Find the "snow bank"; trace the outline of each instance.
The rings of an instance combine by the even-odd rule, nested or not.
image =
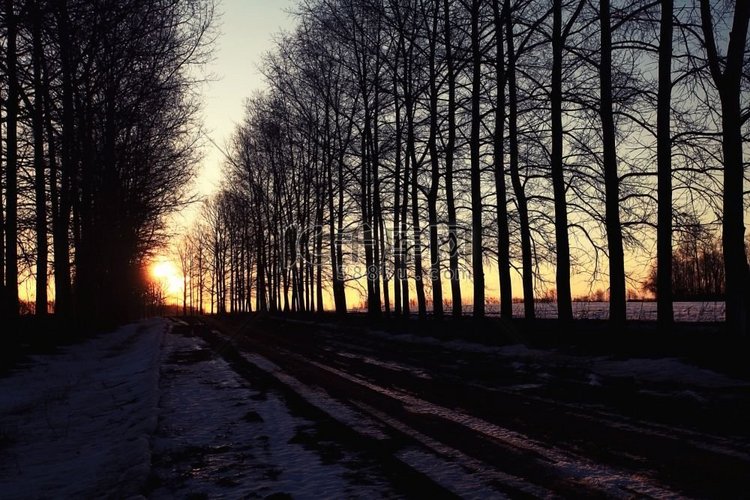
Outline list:
[[[156,319],[127,326],[84,343],[65,348],[61,354],[35,357],[31,365],[0,380],[0,491],[5,499],[53,497],[88,498],[114,495],[124,498],[138,494],[150,468],[150,436],[155,428],[158,402],[159,361],[160,344],[169,324],[166,320]]]

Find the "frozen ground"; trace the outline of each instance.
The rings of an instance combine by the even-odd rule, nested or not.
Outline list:
[[[168,333],[165,339],[162,355],[161,398],[159,405],[159,423],[153,446],[152,498],[264,498],[274,494],[283,499],[285,494],[295,498],[334,498],[338,497],[379,498],[392,495],[387,482],[365,467],[355,454],[342,449],[332,442],[321,441],[316,435],[316,423],[293,415],[279,394],[254,389],[198,337]]]
[[[458,340],[447,341],[425,335],[385,332],[340,322],[324,323],[252,316],[241,324],[214,322],[216,329],[236,333],[226,336],[249,361],[299,393],[311,393],[299,384],[323,389],[337,403],[331,406],[315,396],[314,404],[344,423],[349,420],[340,407],[350,406],[365,417],[356,418],[360,427],[369,424],[390,435],[394,456],[458,496],[472,498],[532,496],[679,497],[719,497],[735,495],[739,487],[745,488],[750,457],[746,420],[750,410],[749,383],[675,357],[637,358],[583,354],[563,349],[534,349],[519,345],[496,346]]]
[[[146,496],[150,498],[366,498],[435,496],[448,491],[467,498],[564,495],[645,496],[726,496],[745,483],[750,454],[747,426],[749,383],[672,358],[638,359],[576,355],[558,350],[489,345],[308,322],[252,317],[241,325],[210,319],[154,320],[128,326],[49,356],[39,356],[0,381],[0,498],[74,498]]]
[[[542,368],[551,369],[563,367],[568,368],[574,367],[583,369],[589,378],[590,383],[596,384],[599,376],[648,382],[677,384],[703,389],[742,388],[750,388],[750,382],[733,378],[720,373],[693,365],[679,359],[669,357],[616,359],[609,356],[588,356],[567,354],[554,349],[533,349],[520,344],[494,346],[462,340],[443,341],[433,337],[410,334],[393,334],[375,330],[371,330],[369,334],[385,340],[427,346],[431,348],[463,353],[484,354],[505,362],[516,370],[523,371],[530,365],[537,369]],[[401,367],[401,371],[411,371],[417,376],[430,376],[413,367]],[[349,353],[337,353],[340,357],[359,357]],[[375,363],[367,358],[363,358],[366,363]]]
[[[167,324],[164,320],[154,320],[123,328],[84,343],[66,348],[59,354],[35,357],[27,366],[0,380],[0,495],[4,498],[91,498],[105,496],[115,490],[121,498],[137,494],[149,470],[150,436],[156,425],[159,349]]]
[[[292,415],[281,395],[269,390],[255,390],[198,337],[178,334],[179,326],[167,320],[154,320],[125,327],[84,343],[65,348],[60,354],[36,357],[6,378],[0,379],[0,498],[126,498],[142,494],[152,498],[264,498],[271,495],[281,498],[326,498],[341,497],[378,498],[395,496],[386,480],[358,455],[318,436],[315,422]]]

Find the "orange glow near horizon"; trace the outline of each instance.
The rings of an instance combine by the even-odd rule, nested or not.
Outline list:
[[[151,276],[154,280],[162,285],[167,301],[171,302],[180,300],[184,285],[182,277],[177,266],[171,261],[165,257],[159,257],[149,267],[149,271]]]

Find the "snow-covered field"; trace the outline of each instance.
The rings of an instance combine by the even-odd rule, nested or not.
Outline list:
[[[677,302],[673,304],[675,321],[682,322],[721,322],[725,320],[725,303],[721,301],[709,301],[707,302]],[[609,302],[579,302],[572,302],[573,316],[578,319],[605,320],[609,318]],[[644,321],[657,321],[657,302],[644,301],[640,302],[633,301],[626,304],[627,320]],[[536,302],[535,307],[535,314],[538,319],[557,319],[557,305],[553,302]],[[486,304],[485,313],[490,316],[500,316],[500,306],[496,303]],[[513,303],[513,315],[517,318],[524,318],[524,303]],[[469,302],[462,305],[463,314],[472,315],[473,307]],[[366,312],[366,308],[353,308],[357,312]],[[450,314],[450,306],[445,307],[446,314]],[[413,304],[413,314],[416,314],[416,304]]]
[[[725,320],[725,302],[674,302],[674,316],[676,321],[685,322],[716,322]],[[593,319],[604,320],[609,317],[609,302],[573,302],[573,315],[579,319]],[[656,302],[627,302],[627,316],[628,320],[651,321],[657,321],[657,311]],[[535,303],[535,312],[538,318],[549,319],[557,317],[557,307],[555,303]],[[523,317],[524,307],[522,303],[517,303],[513,305],[514,316]],[[499,305],[489,303],[486,314],[499,315]]]

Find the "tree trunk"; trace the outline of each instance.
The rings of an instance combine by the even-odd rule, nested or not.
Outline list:
[[[562,32],[562,0],[553,0],[552,68],[550,101],[551,107],[551,132],[552,136],[551,169],[555,210],[556,261],[556,289],[558,312],[558,318],[562,321],[567,322],[573,319],[571,295],[570,270],[570,254],[566,194],[564,174],[563,149],[562,96],[562,65],[564,40]]]
[[[600,115],[602,124],[604,180],[605,184],[605,220],[609,257],[610,291],[610,321],[617,326],[626,322],[626,302],[623,246],[619,207],[619,180],[617,166],[616,144],[612,92],[612,51],[609,0],[600,0],[600,11],[601,59],[599,67],[600,73]]]
[[[426,317],[426,297],[424,289],[424,275],[422,257],[422,251],[421,230],[418,192],[419,164],[414,153],[414,142],[413,133],[407,134],[411,136],[412,162],[411,186],[412,229],[414,237],[415,286],[417,296],[418,314],[420,318]]]
[[[516,59],[510,1],[506,0],[505,6],[506,14],[506,38],[508,57],[508,65],[507,74],[509,97],[509,117],[510,167],[511,179],[518,209],[521,237],[522,263],[522,283],[524,295],[524,310],[526,319],[535,319],[532,259],[531,236],[527,203],[524,186],[520,178],[518,137],[517,126],[518,107],[516,80]]]
[[[383,306],[386,316],[390,316],[390,297],[389,282],[386,263],[387,262],[385,226],[382,213],[381,184],[379,168],[380,162],[380,157],[378,112],[380,104],[379,101],[379,80],[376,81],[375,115],[373,129],[374,133],[373,144],[373,148],[374,156],[373,160],[374,170],[374,223],[378,235],[376,243],[378,245],[376,263],[379,267],[379,276],[382,281],[382,287],[378,287],[382,291]]]
[[[747,34],[750,17],[750,1],[736,2],[732,27],[729,40],[724,71],[721,71],[720,60],[715,44],[709,0],[701,0],[701,15],[709,68],[720,96],[722,112],[722,147],[724,159],[723,226],[723,248],[726,282],[726,325],[729,332],[736,335],[748,335],[750,322],[750,274],[745,247],[744,228],[744,177],[741,105],[741,82]]]
[[[5,318],[7,311],[6,291],[5,284],[5,205],[2,194],[3,192],[3,183],[4,179],[2,173],[3,172],[2,163],[3,153],[2,155],[4,140],[0,133],[0,318]],[[4,86],[0,84],[0,102],[4,102],[2,92]],[[0,132],[2,132],[2,127],[0,127]]]
[[[37,260],[36,265],[36,306],[35,311],[37,316],[45,316],[48,311],[47,288],[48,250],[47,231],[47,207],[44,139],[45,130],[44,113],[44,88],[42,77],[43,54],[41,25],[42,21],[38,1],[33,1],[32,6],[32,44],[34,99],[32,123],[33,133],[35,176],[35,203]]]
[[[471,163],[470,171],[471,176],[472,238],[472,262],[474,297],[474,317],[481,318],[485,313],[485,289],[483,265],[483,239],[482,216],[481,176],[480,161],[480,138],[481,116],[480,102],[481,82],[481,59],[479,22],[480,0],[472,0],[471,15],[471,48],[473,73],[472,78],[471,111],[471,136],[470,141]]]
[[[429,40],[429,46],[430,112],[430,124],[429,149],[431,164],[431,184],[427,199],[428,205],[430,249],[430,275],[432,290],[433,317],[442,318],[443,314],[443,300],[438,231],[437,204],[440,176],[438,152],[437,148],[438,122],[438,96],[436,62],[436,50],[439,12],[436,7],[432,20],[432,27]]]
[[[496,205],[498,232],[498,267],[501,317],[508,319],[512,318],[512,292],[510,260],[510,239],[508,222],[507,199],[507,191],[505,175],[504,150],[505,110],[505,88],[506,84],[503,27],[503,21],[502,16],[507,14],[505,10],[501,11],[499,2],[494,2],[493,10],[496,38],[496,55],[495,64],[497,87],[495,114],[494,149],[494,170],[496,197]]]
[[[371,144],[373,187],[372,199],[373,207],[372,219],[375,237],[374,248],[376,275],[377,280],[376,287],[378,312],[384,304],[385,315],[390,315],[390,300],[386,270],[386,256],[384,243],[385,239],[382,210],[380,168],[380,113],[381,109],[380,94],[381,83],[380,79],[381,69],[381,54],[379,49],[381,42],[380,38],[381,32],[378,27],[377,47],[373,83],[374,99],[372,113],[372,131]],[[381,300],[381,288],[380,281],[382,277],[382,303]]]
[[[5,0],[5,10],[7,27],[6,56],[6,63],[8,83],[8,94],[6,108],[6,213],[5,221],[6,253],[6,305],[8,314],[12,317],[18,316],[19,312],[18,280],[17,227],[17,128],[19,88],[18,89],[16,44],[17,34],[17,18],[14,11],[14,0]]]
[[[324,208],[326,193],[325,186],[320,178],[324,174],[319,174],[319,179],[316,183],[317,199],[315,234],[314,250],[315,290],[316,306],[317,312],[322,313],[324,310],[323,288],[322,281],[322,273],[323,267],[322,263],[324,220]]]
[[[256,309],[261,312],[267,312],[268,308],[267,297],[267,292],[265,274],[266,261],[265,258],[265,240],[261,237],[257,244],[257,267],[256,278],[257,282],[256,289],[257,304]],[[263,228],[259,227],[258,235],[263,235]]]
[[[741,124],[739,91],[733,93],[732,89],[723,91],[725,95],[722,100],[723,153],[724,159],[723,239],[726,283],[726,319],[728,330],[736,335],[748,335],[749,298],[748,291],[750,276],[745,248],[743,213],[744,215],[743,192],[744,177],[743,170]]]
[[[330,103],[326,100],[324,152],[326,168],[327,196],[329,217],[328,224],[328,229],[330,244],[330,253],[332,277],[332,285],[334,301],[334,307],[337,314],[344,314],[346,310],[341,291],[343,287],[341,278],[342,274],[339,264],[338,251],[338,247],[336,231],[335,194],[333,183],[333,173],[332,164],[334,159],[331,145],[330,120]]]
[[[369,134],[370,127],[369,123],[370,119],[369,115],[366,111],[365,124],[366,131],[362,138],[361,145],[361,177],[360,182],[361,192],[362,217],[364,229],[364,237],[367,291],[367,305],[368,315],[379,316],[381,311],[380,305],[378,268],[375,263],[374,255],[377,245],[374,238],[372,211],[372,199],[370,185],[370,171],[368,149],[366,138]]]
[[[59,4],[58,19],[58,36],[60,44],[60,62],[62,87],[61,152],[59,202],[59,209],[53,213],[53,241],[54,263],[55,299],[55,316],[69,316],[73,310],[72,297],[70,263],[70,242],[69,235],[71,211],[71,180],[74,167],[73,139],[75,134],[74,122],[73,78],[72,73],[68,27],[67,0],[61,0]]]
[[[204,314],[203,293],[204,282],[203,279],[204,275],[203,264],[203,247],[200,241],[199,243],[198,256],[198,306],[200,314]]]
[[[395,126],[394,169],[394,191],[393,214],[394,252],[394,267],[395,271],[394,288],[394,311],[397,316],[402,315],[402,283],[406,278],[402,269],[404,256],[401,251],[402,239],[400,215],[401,215],[401,205],[400,201],[401,189],[402,147],[401,112],[401,106],[398,94],[398,85],[397,78],[398,66],[395,64],[393,81]]]
[[[401,281],[402,312],[407,318],[410,314],[410,293],[407,273],[408,267],[408,252],[407,221],[410,178],[410,161],[408,153],[404,155],[403,163],[404,169],[404,177],[402,189],[402,200],[400,221],[401,223],[400,232],[401,238],[400,242],[401,246],[400,251],[401,253],[402,277]],[[409,146],[407,138],[407,152]]]
[[[443,0],[443,16],[445,43],[445,51],[448,91],[448,137],[445,149],[445,166],[446,198],[449,234],[449,261],[451,290],[452,312],[453,317],[458,319],[462,314],[462,304],[459,268],[458,232],[453,184],[453,173],[456,137],[456,88],[454,63],[452,43],[450,13],[450,0]]]
[[[337,165],[338,169],[337,229],[335,239],[335,248],[336,267],[338,286],[336,304],[336,310],[338,314],[343,315],[347,314],[347,304],[345,291],[343,261],[343,250],[344,204],[344,192],[345,190],[343,169],[344,167],[343,151],[338,159]]]
[[[406,153],[405,170],[406,176],[410,176],[404,187],[404,203],[407,204],[407,188],[411,188],[410,198],[414,257],[414,268],[415,288],[417,299],[418,316],[422,319],[426,314],[426,298],[424,288],[424,278],[422,258],[421,227],[419,213],[419,163],[416,156],[415,120],[415,100],[413,74],[414,56],[413,51],[415,46],[414,33],[409,40],[409,49],[404,51],[404,101],[406,113]],[[406,205],[402,221],[405,225]],[[403,295],[408,298],[408,293]]]
[[[671,130],[670,121],[672,80],[671,75],[673,23],[673,0],[661,0],[660,40],[659,45],[659,79],[657,113],[657,152],[658,174],[658,212],[657,235],[657,319],[660,332],[667,332],[671,329],[674,317],[673,312],[672,269],[672,176],[671,153]]]

